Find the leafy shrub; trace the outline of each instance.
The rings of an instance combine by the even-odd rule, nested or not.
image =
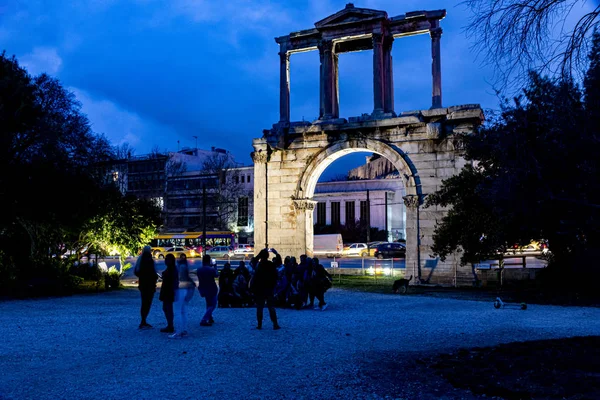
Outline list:
[[[126,263],[128,264],[123,265],[122,269],[118,270],[115,266],[110,267],[105,275],[105,285],[106,289],[118,289],[120,286],[120,279],[129,268],[131,268],[131,263]]]
[[[69,272],[72,275],[83,278],[84,280],[97,281],[101,280],[103,277],[102,271],[100,269],[97,264],[81,263],[82,264],[75,265],[75,264],[70,267]]]

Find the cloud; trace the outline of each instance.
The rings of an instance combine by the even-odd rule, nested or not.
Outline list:
[[[174,135],[174,131],[170,128],[150,120],[142,118],[136,113],[123,109],[111,101],[104,99],[98,99],[83,90],[70,86],[69,90],[73,92],[82,105],[82,112],[86,114],[92,126],[94,132],[105,135],[109,139],[113,145],[119,145],[128,143],[142,153],[149,152],[152,147],[162,141],[166,141]],[[166,146],[158,146],[162,148]]]
[[[45,72],[50,75],[56,75],[60,70],[63,63],[62,58],[59,56],[56,48],[48,47],[34,47],[32,52],[21,57],[20,60],[21,65],[25,67],[31,75],[37,75]]]

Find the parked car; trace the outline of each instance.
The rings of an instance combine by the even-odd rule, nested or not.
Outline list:
[[[394,243],[383,243],[377,246],[375,253],[375,257],[379,259],[388,258],[398,258],[406,256],[406,248],[404,244],[400,243]]]
[[[254,253],[254,248],[252,245],[246,244],[238,244],[235,250],[234,249],[234,254],[249,254]]]
[[[212,257],[213,258],[219,258],[232,257],[234,254],[233,248],[230,246],[216,246],[206,251],[206,254]]]
[[[378,245],[385,243],[387,243],[383,241],[372,241],[374,242],[370,242],[367,244],[369,248],[369,256],[373,257]]]
[[[189,249],[182,247],[172,247],[163,251],[159,250],[155,251],[154,253],[155,257],[159,258],[160,259],[164,259],[167,254],[172,254],[176,257],[174,258],[179,258],[181,254],[185,254],[187,258],[192,258],[196,257],[197,253],[194,249]]]
[[[359,256],[364,257],[368,256],[368,251],[367,244],[365,243],[354,243],[344,248],[343,253],[344,256]]]

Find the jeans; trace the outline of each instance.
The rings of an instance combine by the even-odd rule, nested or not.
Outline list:
[[[178,316],[178,325],[177,332],[182,332],[187,331],[187,322],[188,324],[187,312],[188,306],[193,296],[195,289],[193,288],[179,288],[176,292],[176,301],[174,304],[175,315]]]
[[[205,297],[206,303],[206,311],[201,321],[202,322],[209,323],[212,319],[212,315],[215,309],[216,309],[218,296],[216,294],[215,296],[209,297]]]

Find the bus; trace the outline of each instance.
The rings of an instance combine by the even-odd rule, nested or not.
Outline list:
[[[157,256],[159,252],[165,251],[169,248],[177,246],[194,249],[198,255],[202,255],[203,232],[165,232],[159,234],[151,240],[150,244],[153,256]],[[206,231],[206,245],[207,249],[216,246],[230,246],[235,249],[235,234],[230,231]]]

